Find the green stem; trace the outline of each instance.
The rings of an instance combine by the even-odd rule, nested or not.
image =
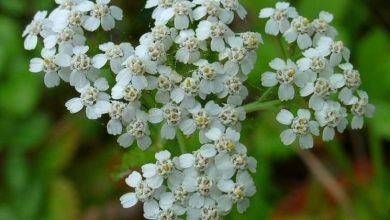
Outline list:
[[[262,102],[256,101],[252,103],[250,103],[244,106],[245,111],[248,113],[249,113],[261,110],[270,109],[268,108],[272,107],[276,105],[278,105],[282,102],[279,100],[272,100],[274,101]]]
[[[288,59],[288,55],[285,48],[284,48],[282,36],[281,38],[280,34],[277,38],[278,40],[278,44],[281,51],[283,55],[284,59]]]
[[[179,145],[180,150],[182,154],[183,154],[187,153],[185,139],[182,133],[180,133],[182,132],[178,130],[176,134],[176,138]]]

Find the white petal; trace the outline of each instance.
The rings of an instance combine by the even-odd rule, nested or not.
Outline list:
[[[100,69],[107,63],[107,57],[103,54],[99,54],[95,56],[94,56],[92,60],[92,64],[95,68]]]
[[[194,158],[193,154],[184,154],[179,157],[179,163],[181,167],[185,169],[188,168],[192,167],[194,165],[195,157]]]
[[[120,199],[121,203],[124,208],[128,208],[133,207],[136,203],[137,205],[138,200],[135,193],[127,193],[120,197]]]
[[[300,143],[301,148],[306,149],[312,148],[313,146],[313,136],[309,134],[305,135],[300,136],[299,141],[299,145]]]
[[[279,112],[279,113],[276,118],[279,123],[280,121],[280,123],[285,125],[289,125],[291,124],[294,117],[292,113],[290,111],[283,109]]]
[[[74,98],[66,102],[65,106],[66,106],[68,110],[72,113],[76,113],[80,111],[83,107],[84,106],[82,101],[81,98]]]
[[[142,177],[140,173],[135,171],[133,171],[125,180],[126,184],[130,186],[131,187],[135,188],[139,186],[142,180]]]
[[[46,73],[44,77],[44,81],[45,85],[49,88],[52,88],[59,85],[60,83],[60,79],[57,73],[53,72],[49,72],[51,73]]]
[[[285,145],[289,145],[293,143],[294,142],[296,138],[296,134],[294,133],[292,129],[288,129],[288,130],[283,131],[280,136],[283,144]]]
[[[35,49],[38,41],[38,37],[35,35],[28,35],[25,40],[24,43],[24,48],[27,50],[31,50]]]

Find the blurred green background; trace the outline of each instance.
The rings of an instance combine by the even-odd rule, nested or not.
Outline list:
[[[122,209],[119,202],[120,195],[128,191],[123,179],[131,169],[137,169],[142,163],[153,162],[153,153],[161,148],[162,143],[158,143],[145,153],[134,147],[128,150],[121,149],[116,143],[116,138],[107,135],[105,129],[105,119],[94,121],[87,120],[83,114],[69,115],[63,104],[77,93],[63,85],[54,89],[45,89],[41,75],[28,72],[29,58],[39,56],[39,52],[27,52],[23,50],[22,32],[37,10],[51,10],[54,6],[54,0],[0,0],[0,220],[56,219],[141,219],[141,206],[131,209]],[[258,159],[258,172],[254,175],[258,191],[252,200],[250,209],[243,215],[232,213],[227,219],[350,219],[354,216],[360,219],[390,219],[390,148],[390,4],[388,0],[297,0],[292,2],[302,15],[314,20],[322,9],[335,14],[334,24],[339,31],[339,38],[352,50],[352,61],[361,72],[364,88],[377,108],[375,117],[367,121],[367,127],[361,131],[348,131],[329,144],[318,141],[313,151],[315,162],[321,165],[345,194],[354,215],[347,211],[323,186],[323,181],[319,181],[310,171],[313,167],[304,163],[294,150],[281,144],[279,140],[280,127],[275,121],[276,110],[251,114],[244,126],[243,141],[248,147],[251,155]],[[114,32],[97,37],[103,40],[129,41],[136,45],[141,34],[147,32],[151,23],[149,10],[143,10],[144,0],[112,0],[124,10],[125,19]],[[249,81],[252,94],[260,95],[263,90],[260,86],[260,73],[268,70],[268,62],[280,54],[273,39],[263,35],[266,44],[259,51],[259,61]],[[275,0],[242,0],[249,13],[247,21],[235,23],[233,28],[238,31],[252,30],[263,33],[264,22],[257,18],[260,8],[274,6]],[[178,152],[174,143],[167,142],[168,149]]]

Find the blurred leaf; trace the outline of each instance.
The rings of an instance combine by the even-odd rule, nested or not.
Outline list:
[[[13,198],[13,208],[14,212],[18,217],[18,219],[23,220],[37,219],[37,217],[43,204],[42,202],[44,197],[44,188],[42,182],[35,178],[31,178],[23,191],[24,192]]]
[[[6,81],[0,84],[0,112],[7,115],[17,117],[21,117],[29,115],[33,110],[37,104],[39,100],[40,96],[40,78],[31,74],[29,74],[25,73],[15,73]],[[24,60],[20,62],[25,62]]]
[[[298,2],[297,9],[299,13],[299,14],[310,19],[314,19],[318,17],[319,13],[322,11],[327,11],[331,13],[337,18],[339,19],[343,17],[344,13],[348,12],[347,8],[349,4],[349,0],[329,0],[325,1],[321,0],[302,0]]]
[[[23,154],[18,151],[14,150],[11,149],[8,153],[4,165],[4,171],[5,181],[9,190],[12,194],[13,195],[20,193],[24,190],[27,185],[28,179],[28,167],[26,159],[25,159]]]
[[[79,131],[75,128],[73,124],[68,121],[64,121],[54,127],[50,135],[50,141],[46,146],[41,149],[36,162],[37,173],[48,176],[54,175],[63,170],[71,161],[79,142]]]
[[[17,28],[18,24],[13,20],[4,16],[0,16],[0,33],[2,33],[0,36],[0,75],[6,73],[3,68],[7,65],[7,60],[11,58],[11,57],[15,57],[16,53],[20,55],[21,49],[23,45],[22,44],[21,31]],[[3,2],[17,2],[15,1],[0,1]]]
[[[1,7],[9,13],[17,14],[21,14],[24,12],[28,10],[26,10],[28,7],[28,3],[27,1],[23,1],[19,0],[20,1],[0,1],[0,7]]]
[[[31,119],[24,122],[18,125],[18,129],[15,134],[12,138],[11,143],[12,146],[27,150],[38,145],[39,143],[43,138],[49,129],[50,121],[47,115],[40,113],[31,118]]]
[[[79,219],[79,214],[80,212],[79,207],[79,202],[77,193],[72,183],[67,180],[67,179],[59,177],[51,184],[48,201],[49,199],[47,214],[44,219],[49,220],[60,220]]]

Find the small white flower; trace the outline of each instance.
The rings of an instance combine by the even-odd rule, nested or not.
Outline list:
[[[222,131],[223,127],[219,121],[217,117],[222,109],[213,101],[209,101],[203,109],[199,103],[193,108],[188,110],[191,114],[192,117],[183,122],[183,133],[186,135],[190,135],[199,129],[199,139],[200,143],[205,143],[210,141],[206,136],[207,132],[214,128],[221,129]]]
[[[270,34],[271,35],[278,35],[278,33],[282,33],[282,34],[288,30],[290,26],[288,19],[290,18],[294,18],[298,15],[295,8],[294,7],[290,7],[290,4],[286,2],[277,2],[275,8],[265,8],[260,11],[259,17],[262,18],[271,18],[267,21],[265,29],[266,33]]]
[[[239,141],[240,137],[240,133],[230,128],[226,129],[225,133],[223,133],[220,129],[216,128],[213,128],[206,134],[208,138],[214,141],[214,144],[206,144],[202,146],[199,152],[205,157],[209,158],[213,157],[218,153],[222,154],[227,153],[231,153],[235,151],[241,152],[245,152],[244,148],[245,148]],[[238,149],[240,150],[235,150]]]
[[[21,37],[25,37],[24,46],[25,50],[32,50],[36,48],[38,40],[38,36],[45,37],[46,37],[48,31],[45,29],[50,25],[47,19],[46,20],[47,12],[48,11],[38,11],[35,15],[33,20],[25,29]]]
[[[152,143],[152,141],[150,137],[150,132],[148,122],[149,118],[147,114],[140,110],[136,110],[133,118],[127,119],[126,123],[127,125],[126,129],[126,133],[125,133],[120,136],[119,135],[118,141],[119,145],[125,148],[130,147],[136,140],[138,147],[142,150],[146,150]]]
[[[45,85],[49,88],[51,88],[59,85],[60,83],[60,77],[62,77],[63,76],[58,74],[61,69],[60,63],[56,57],[56,53],[55,49],[43,49],[41,52],[42,58],[33,58],[30,62],[30,69],[29,67],[30,72],[36,73],[43,72],[45,73],[44,80]],[[68,79],[66,77],[62,79],[65,81]]]
[[[218,188],[223,192],[228,193],[220,197],[218,201],[219,208],[225,212],[229,212],[231,209],[233,204],[237,204],[237,209],[239,213],[243,213],[249,207],[250,203],[248,197],[252,197],[256,192],[256,188],[253,180],[249,173],[245,171],[238,173],[236,179],[235,183],[231,180],[220,180],[218,183]]]
[[[120,84],[125,85],[131,83],[136,89],[141,90],[148,88],[150,80],[147,79],[151,77],[146,74],[157,74],[157,64],[147,59],[141,54],[137,54],[136,50],[136,54],[129,57],[122,64],[125,68],[120,71],[116,77],[116,81]]]
[[[118,101],[111,101],[111,108],[109,112],[110,119],[108,123],[107,124],[107,132],[112,135],[118,135],[122,133],[123,126],[122,119],[124,113],[127,106],[125,103]]]
[[[83,26],[86,30],[90,31],[94,31],[98,29],[100,25],[101,25],[104,31],[108,31],[113,29],[115,26],[115,20],[119,20],[118,21],[122,20],[123,16],[123,12],[122,11],[119,7],[115,6],[108,6],[108,4],[112,1],[110,0],[96,0],[96,4],[90,5],[89,11],[90,9],[90,15],[86,17],[84,21],[83,22]]]
[[[312,22],[314,30],[316,33],[313,38],[314,45],[317,45],[317,43],[322,36],[326,36],[329,37],[333,39],[335,38],[337,34],[337,30],[329,24],[331,23],[333,19],[333,15],[330,13],[325,11],[321,11],[318,19],[316,19]]]
[[[369,103],[369,98],[366,92],[360,90],[358,91],[357,92],[359,97],[356,102],[352,105],[350,111],[352,112],[353,116],[351,124],[352,129],[359,129],[363,128],[364,122],[364,116],[371,118],[373,115],[375,111],[375,106]]]
[[[121,203],[124,208],[130,208],[137,204],[139,201],[144,203],[148,201],[152,200],[155,193],[155,190],[148,186],[142,179],[142,178],[141,174],[135,171],[134,171],[126,178],[126,182],[130,187],[135,188],[135,192],[132,192],[124,194],[120,199]]]
[[[196,103],[195,97],[199,95],[200,86],[200,82],[197,78],[191,77],[187,77],[181,82],[180,86],[172,90],[171,95],[171,99],[176,103],[182,103],[184,107],[189,108],[193,108]]]
[[[280,136],[283,144],[287,145],[291,145],[295,141],[298,135],[299,141],[299,145],[304,149],[312,148],[314,143],[313,142],[313,135],[318,136],[319,134],[318,126],[318,122],[310,120],[311,114],[309,110],[303,109],[298,109],[298,116],[294,117],[290,111],[284,109],[279,112],[276,119],[282,124],[290,126],[290,128],[282,132]]]
[[[85,45],[86,38],[85,37],[83,31],[80,27],[67,27],[57,32],[55,30],[53,33],[48,36],[44,38],[44,46],[49,49],[53,48],[57,45],[59,45],[61,49],[62,48],[71,48],[74,46],[81,46]]]
[[[194,31],[190,29],[191,30],[185,30],[180,32],[180,33],[175,40],[176,43],[180,45],[180,48],[177,50],[176,55],[176,59],[181,62],[186,64],[189,63],[193,63],[199,60],[200,58],[200,49],[204,50],[208,50],[204,41],[199,41],[197,37],[196,38],[195,33]]]
[[[152,31],[141,36],[140,40],[140,44],[143,45],[148,45],[149,43],[158,41],[163,43],[164,45],[165,50],[167,50],[172,46],[173,40],[176,36],[177,35],[177,31],[175,28],[171,28],[167,26],[163,25],[156,25],[150,30]]]
[[[318,78],[314,80],[316,81],[310,81],[301,89],[300,93],[302,97],[305,97],[311,95],[310,99],[309,100],[309,107],[312,108],[317,111],[322,109],[330,95],[334,93],[340,88],[343,86],[345,82],[343,76],[340,74],[332,74],[329,79],[327,78]]]
[[[99,45],[99,49],[105,53],[103,54],[98,54],[94,56],[92,60],[92,64],[95,68],[100,69],[109,61],[110,61],[110,67],[112,71],[116,74],[122,69],[122,64],[125,60],[127,58],[132,54],[134,53],[134,49],[130,43],[122,43],[116,46],[113,42],[110,42]]]
[[[300,71],[310,71],[316,73],[318,73],[320,77],[329,77],[333,72],[334,71],[327,58],[325,57],[328,55],[328,51],[321,48],[311,48],[303,52],[304,57],[298,60],[297,63],[298,66]]]
[[[108,85],[107,81],[103,78],[99,78],[99,79],[95,81],[93,86],[88,85],[82,88],[76,88],[79,93],[80,93],[80,97],[71,99],[65,103],[68,110],[72,113],[76,113],[80,111],[85,105],[86,108],[86,114],[89,119],[96,119],[100,118],[102,114],[105,114],[109,112],[111,108],[111,105],[109,101],[110,97],[109,94],[102,92],[108,90]]]
[[[77,88],[81,88],[86,86],[89,83],[87,82],[96,80],[99,74],[99,70],[95,69],[92,65],[92,59],[86,54],[90,48],[87,46],[76,46],[70,51],[66,51],[57,55],[56,60],[61,63],[61,66],[65,68],[64,71],[70,71],[70,76],[69,80],[71,85]]]
[[[298,47],[301,49],[305,49],[312,46],[312,42],[311,35],[312,33],[310,21],[308,19],[301,16],[299,16],[294,18],[291,22],[291,26],[290,27],[283,35],[288,43],[292,43],[297,40]]]
[[[234,17],[234,12],[236,12],[240,18],[240,19],[244,19],[246,17],[247,13],[244,7],[240,4],[238,0],[220,0],[220,3],[221,1],[223,7],[228,10],[229,15],[230,19],[228,20],[232,21]]]
[[[240,36],[243,40],[244,46],[247,50],[254,50],[258,48],[260,44],[263,44],[263,40],[261,35],[259,33],[253,32],[243,32],[245,33],[241,33]]]
[[[158,109],[156,108],[150,109],[149,114],[149,121],[154,124],[162,122],[164,119],[164,123],[161,129],[161,137],[165,138],[170,140],[175,138],[176,134],[176,130],[178,126],[183,132],[185,126],[184,122],[188,117],[188,113],[185,108],[174,103],[170,102],[169,102],[162,107],[162,109]]]
[[[262,74],[262,85],[266,87],[273,87],[279,84],[278,95],[280,100],[282,101],[293,100],[295,92],[294,84],[300,87],[305,86],[306,80],[305,74],[299,71],[295,63],[288,58],[287,62],[279,58],[277,58],[270,62],[270,67],[276,70],[276,72],[266,72]]]
[[[164,179],[168,179],[168,182],[175,181],[174,178],[176,178],[176,173],[177,171],[175,169],[174,164],[171,158],[171,155],[167,150],[156,153],[155,156],[156,160],[157,160],[155,164],[147,164],[142,166],[142,172],[146,182],[151,188],[156,189],[160,188],[160,187],[163,183]]]
[[[228,104],[224,104],[218,116],[220,122],[226,127],[232,128],[237,131],[241,131],[241,121],[245,120],[246,116],[246,113],[244,108],[240,106],[238,108],[236,105]]]
[[[225,42],[227,42],[229,38],[234,36],[233,32],[227,25],[222,22],[213,22],[215,23],[205,20],[200,22],[197,29],[196,28],[196,33],[198,40],[202,41],[206,40],[211,39],[210,46],[212,51],[222,52],[225,48]]]
[[[157,87],[157,92],[155,98],[157,102],[164,104],[168,103],[170,101],[171,93],[176,87],[176,84],[181,82],[183,77],[169,67],[165,66],[160,66],[158,70],[159,71],[159,75],[157,78],[157,84],[156,89]]]
[[[236,145],[233,152],[221,153],[216,156],[215,159],[215,167],[216,165],[218,171],[224,180],[225,179],[229,179],[233,177],[238,171],[242,171],[247,170],[251,171],[252,173],[256,172],[256,170],[257,162],[255,158],[247,156],[247,149],[242,145]]]
[[[246,76],[237,75],[239,76],[225,74],[223,78],[224,86],[224,88],[221,93],[218,94],[218,97],[221,98],[228,96],[227,104],[238,105],[242,105],[243,100],[248,96],[248,89],[242,83],[246,80]]]
[[[233,20],[234,16],[233,14],[229,12],[229,9],[222,8],[220,2],[220,0],[194,0],[193,3],[199,5],[199,6],[194,9],[193,12],[193,16],[195,20],[200,20],[204,18],[209,21],[213,22],[220,21],[226,24],[230,24]]]
[[[356,97],[353,96],[353,92],[361,85],[361,80],[359,71],[354,69],[353,65],[349,63],[345,63],[338,66],[343,70],[343,74],[345,81],[345,87],[341,90],[339,94],[339,98],[344,104],[349,105],[352,103],[357,102]]]
[[[316,120],[318,121],[321,127],[324,127],[323,133],[322,137],[324,141],[329,141],[334,139],[335,133],[336,128],[338,132],[342,133],[345,129],[348,123],[347,117],[347,113],[345,107],[341,107],[340,103],[331,101],[328,101],[323,108],[315,113]]]
[[[244,44],[244,40],[240,37],[231,37],[228,41],[230,48],[226,48],[224,52],[220,53],[219,60],[223,60],[227,58],[227,61],[224,66],[225,71],[227,74],[234,75],[238,74],[241,70],[244,75],[248,75],[253,69],[257,58],[256,52],[252,50],[247,50]]]
[[[156,24],[159,25],[166,25],[169,21],[173,19],[175,28],[179,30],[187,29],[189,26],[191,20],[192,22],[192,9],[195,5],[192,2],[184,0],[174,0],[171,7],[168,7],[159,14],[156,17]]]
[[[194,78],[195,76],[200,78],[199,91],[201,97],[205,97],[211,93],[216,94],[220,93],[223,89],[223,82],[222,77],[224,74],[223,64],[216,62],[210,64],[207,60],[200,60],[197,62],[193,64],[197,66],[198,66],[198,70],[194,72]]]
[[[319,46],[316,46],[322,50],[328,50],[328,54],[331,66],[335,66],[339,65],[342,61],[343,58],[345,62],[349,62],[350,54],[350,53],[349,49],[344,46],[342,41],[335,41],[331,38],[327,37],[321,37],[318,42],[317,45]]]

